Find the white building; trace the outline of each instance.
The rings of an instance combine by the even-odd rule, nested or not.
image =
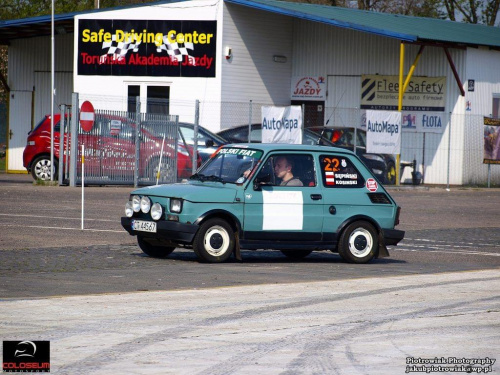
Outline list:
[[[163,1],[137,6],[59,15],[55,17],[55,70],[56,104],[71,103],[71,92],[78,92],[81,99],[90,99],[96,108],[127,110],[130,98],[169,98],[169,113],[179,115],[182,121],[194,121],[194,100],[200,100],[200,124],[214,131],[249,122],[250,101],[252,101],[252,122],[260,122],[260,105],[306,104],[306,125],[363,126],[364,109],[397,108],[397,77],[400,72],[401,50],[404,45],[404,71],[405,78],[414,64],[412,80],[403,100],[403,127],[401,156],[403,160],[416,159],[427,183],[460,185],[486,182],[488,166],[483,164],[483,131],[482,116],[500,116],[500,28],[318,5],[265,0],[194,0],[189,1]],[[8,143],[8,172],[23,172],[22,155],[27,133],[43,115],[50,112],[51,63],[50,54],[50,16],[0,22],[0,43],[9,45],[9,130],[13,133]],[[195,67],[184,54],[180,64],[175,64],[174,42],[194,59]],[[491,169],[493,183],[500,183],[500,167],[493,165]],[[424,130],[423,121],[434,128],[428,133],[405,129],[416,123],[418,130]],[[126,33],[134,34],[129,41],[137,45],[116,45],[120,38],[126,42]]]

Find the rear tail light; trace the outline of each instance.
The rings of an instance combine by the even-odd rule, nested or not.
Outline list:
[[[396,215],[395,222],[394,226],[397,226],[399,223],[399,219],[400,215],[401,207],[398,206],[397,209]]]

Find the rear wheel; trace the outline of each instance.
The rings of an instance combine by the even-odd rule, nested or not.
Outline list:
[[[152,245],[149,243],[142,237],[138,236],[137,238],[139,246],[144,253],[151,257],[160,258],[165,258],[172,253],[175,249],[175,247],[167,246],[156,246]]]
[[[297,260],[300,259],[302,259],[306,257],[312,253],[312,250],[281,250],[281,251],[286,257]]]
[[[235,247],[235,238],[233,230],[227,221],[218,218],[208,220],[202,224],[195,237],[193,243],[193,248],[200,261],[212,263],[220,263],[225,261],[229,258]]]
[[[41,156],[36,158],[32,164],[31,171],[32,177],[36,180],[48,181],[51,180],[51,176],[52,170],[54,173],[54,179],[58,178],[57,177],[57,172],[58,162],[54,158],[54,166],[55,167],[51,168],[51,164],[50,157],[46,156]]]
[[[340,256],[345,260],[352,263],[366,263],[373,259],[378,248],[378,239],[377,232],[371,224],[365,221],[356,221],[358,222],[351,223],[343,232],[340,238],[338,249]]]

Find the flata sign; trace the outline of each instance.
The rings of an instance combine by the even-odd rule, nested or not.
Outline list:
[[[77,66],[79,75],[126,76],[167,76],[190,77],[215,77],[216,53],[216,21],[141,20],[80,19],[78,25],[78,39]]]
[[[403,98],[403,111],[435,111],[442,112],[445,110],[446,88],[446,77],[424,77],[414,76],[410,81]],[[360,109],[377,110],[398,110],[399,86],[399,76],[367,75],[362,75],[361,100]]]
[[[393,111],[374,111],[370,110],[366,112],[367,125],[366,128],[367,133],[366,150],[369,153],[394,154],[400,154],[401,136],[401,112]]]
[[[288,106],[286,107],[262,106],[262,143],[277,143],[298,144],[302,144],[302,111],[301,106]]]

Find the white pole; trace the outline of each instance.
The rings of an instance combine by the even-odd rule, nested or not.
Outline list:
[[[81,201],[82,199],[81,212],[81,230],[84,230],[84,177],[85,173],[84,168],[84,145],[81,146],[82,150],[82,156],[81,158],[82,162],[81,161],[82,167],[81,176],[82,196]]]
[[[54,33],[54,0],[52,0],[51,13],[51,92],[50,96],[51,114],[51,121],[50,144],[51,147],[50,152],[50,166],[51,170],[50,177],[50,181],[54,181],[54,175],[55,171],[54,164],[54,71],[55,55],[54,48],[55,50]]]
[[[162,159],[164,147],[165,139],[166,134],[164,134],[162,144],[160,157],[159,162],[158,169],[156,177],[156,185],[160,184],[159,183],[160,171],[161,171]]]

